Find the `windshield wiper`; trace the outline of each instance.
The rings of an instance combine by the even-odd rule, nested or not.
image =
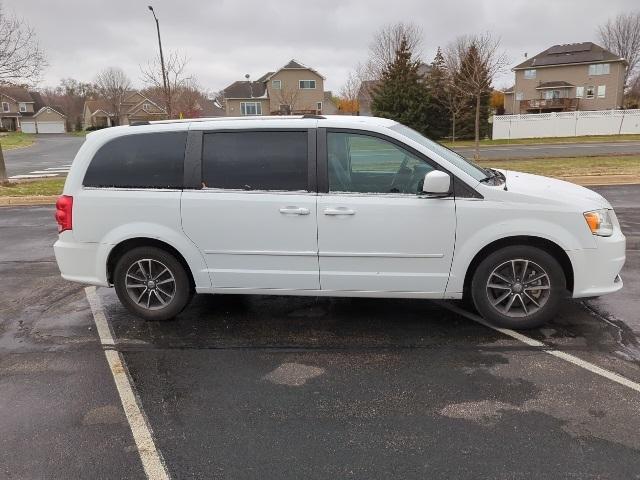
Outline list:
[[[492,169],[483,169],[487,176],[479,181],[483,183],[488,182],[497,176],[498,172]]]

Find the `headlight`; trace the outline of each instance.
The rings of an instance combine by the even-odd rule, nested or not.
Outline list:
[[[601,209],[585,212],[584,215],[585,219],[589,228],[594,235],[603,236],[611,236],[613,232],[613,224],[610,212],[606,209]]]

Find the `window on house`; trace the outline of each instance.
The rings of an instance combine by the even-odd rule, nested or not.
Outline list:
[[[598,85],[597,94],[598,98],[605,98],[606,88],[606,86],[604,85],[600,85],[599,87]]]
[[[534,69],[528,69],[524,71],[524,78],[527,79],[535,79],[536,77],[536,70]]]
[[[575,93],[576,98],[583,98],[584,94],[584,87],[580,86],[578,87],[576,87],[576,95]]]
[[[609,74],[610,72],[610,64],[606,63],[602,63],[600,64],[593,64],[588,66],[589,75],[602,75]]]
[[[524,96],[523,92],[516,92],[516,101],[520,101],[524,100]]]
[[[2,108],[3,112],[8,112],[10,111],[10,107],[8,102],[2,102]]]
[[[241,115],[245,116],[256,115],[262,115],[261,102],[241,102]]]
[[[280,90],[282,87],[282,81],[280,80],[273,80],[272,83],[272,88],[276,90]]]
[[[561,94],[560,90],[546,90],[545,93],[545,99],[550,100],[561,98]]]
[[[322,109],[322,102],[317,102],[316,109],[319,111],[323,110]]]
[[[27,108],[26,103],[19,103],[19,111],[22,112],[26,112],[27,110]]]
[[[143,104],[143,110],[148,111],[151,109],[151,104],[146,102],[144,103]]]
[[[590,86],[586,87],[586,98],[590,99],[594,98],[595,94],[595,87],[593,86]]]
[[[314,80],[300,80],[299,83],[299,88],[302,89],[315,89],[316,87],[316,81]]]

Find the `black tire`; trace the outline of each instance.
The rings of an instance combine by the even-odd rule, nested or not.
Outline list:
[[[560,302],[566,295],[566,280],[562,267],[554,257],[539,248],[521,245],[505,247],[488,255],[478,266],[473,276],[471,284],[471,295],[477,311],[490,323],[497,326],[515,329],[528,329],[540,327],[556,315]],[[512,283],[501,280],[493,272],[502,266],[514,272]],[[505,270],[499,270],[495,273],[511,280]],[[528,265],[530,273],[526,278],[519,278]],[[546,278],[526,284],[546,272]],[[504,295],[508,296],[494,307],[494,303]],[[500,288],[489,288],[497,283]],[[537,285],[541,289],[534,290]]]
[[[123,254],[117,262],[114,270],[113,279],[116,292],[122,304],[133,314],[147,321],[161,321],[173,319],[187,306],[192,297],[193,293],[189,276],[183,265],[171,254],[161,249],[150,247],[136,247]],[[144,285],[151,276],[146,277],[142,272],[151,271],[152,275],[157,275],[163,266],[168,271],[158,276],[157,285],[153,283],[154,288],[150,290],[143,286],[132,288],[127,288],[127,277],[135,284]],[[140,304],[132,297],[133,293],[142,292],[144,287],[148,289],[149,309],[145,304],[146,297],[144,293]],[[126,277],[128,272],[133,276]],[[139,270],[141,263],[143,270]],[[162,288],[158,283],[163,283]],[[167,304],[161,304],[162,300]]]

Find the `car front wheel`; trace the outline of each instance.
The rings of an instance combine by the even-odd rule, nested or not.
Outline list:
[[[191,299],[192,291],[188,274],[182,264],[171,254],[161,249],[154,247],[137,247],[125,253],[116,264],[113,277],[116,292],[122,304],[132,313],[146,320],[157,321],[172,319],[184,309]]]
[[[558,261],[548,253],[536,247],[520,246],[510,246],[494,252],[481,261],[473,276],[471,287],[472,296],[475,307],[484,318],[496,326],[519,329],[535,328],[541,326],[555,316],[561,299],[566,295],[566,282],[563,270]]]

